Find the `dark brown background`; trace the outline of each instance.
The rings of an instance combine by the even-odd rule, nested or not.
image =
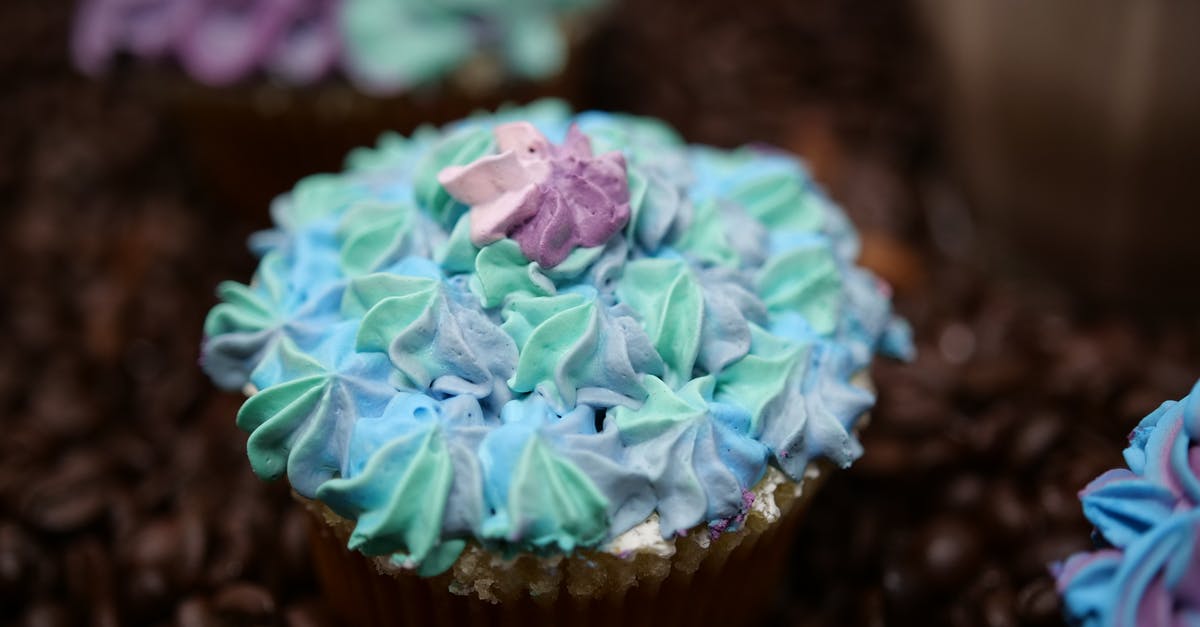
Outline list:
[[[899,307],[916,328],[920,358],[912,365],[881,363],[873,370],[881,401],[864,439],[867,454],[851,471],[838,474],[816,498],[770,625],[1000,625],[1061,623],[1046,563],[1089,545],[1075,493],[1092,476],[1119,463],[1124,436],[1140,417],[1165,399],[1181,397],[1200,373],[1200,330],[1194,320],[1145,322],[1076,301],[1050,284],[1018,283],[993,274],[978,255],[982,233],[964,196],[948,177],[933,101],[939,88],[925,61],[923,40],[904,4],[875,0],[730,3],[674,1],[624,5],[593,42],[589,98],[595,105],[666,117],[694,140],[727,145],[764,139],[801,152],[864,232],[864,261],[896,285]],[[78,77],[66,62],[67,2],[9,0],[0,5],[0,463],[0,623],[22,625],[329,624],[309,570],[304,523],[282,484],[264,484],[251,476],[233,420],[240,398],[216,392],[195,367],[201,325],[219,279],[248,277],[255,263],[243,246],[248,233],[267,224],[265,214],[236,211],[192,171],[175,129],[153,102],[131,96],[119,77],[99,83]]]

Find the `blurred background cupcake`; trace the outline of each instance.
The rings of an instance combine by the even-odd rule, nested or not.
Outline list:
[[[165,98],[185,135],[188,151],[222,196],[264,216],[269,200],[305,174],[339,168],[347,149],[371,142],[385,129],[406,133],[420,124],[448,122],[478,109],[550,95],[581,102],[580,45],[606,0],[255,0],[236,2],[213,0],[84,0],[78,4],[70,45],[76,67],[92,76],[116,76],[129,65],[133,85]]]

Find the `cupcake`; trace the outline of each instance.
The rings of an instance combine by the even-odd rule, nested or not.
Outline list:
[[[76,67],[88,75],[102,76],[133,60],[139,67],[137,83],[165,100],[181,125],[191,153],[224,195],[255,211],[262,211],[273,196],[307,174],[338,169],[347,150],[374,140],[384,130],[412,131],[419,123],[446,123],[479,109],[546,96],[574,99],[580,74],[576,60],[591,23],[606,0],[448,0],[250,0],[232,3],[212,0],[83,0],[79,5],[71,40]],[[154,65],[166,71],[143,71]]]
[[[251,394],[238,415],[253,469],[265,479],[286,478],[315,521],[313,538],[318,571],[331,604],[354,624],[479,624],[508,621],[548,624],[684,624],[685,620],[745,625],[769,608],[797,522],[821,479],[862,455],[855,435],[873,401],[865,371],[877,351],[903,358],[912,351],[906,325],[891,314],[888,286],[854,264],[858,242],[844,214],[813,185],[799,160],[764,146],[727,150],[687,145],[666,125],[651,119],[595,112],[573,115],[562,102],[543,101],[401,136],[386,135],[376,147],[352,152],[345,173],[307,177],[271,206],[276,226],[250,240],[262,262],[250,284],[224,283],[206,325],[202,364],[217,384]]]
[[[1100,627],[1200,625],[1200,381],[1181,401],[1168,401],[1142,420],[1132,433],[1124,455],[1128,468],[1112,469],[1092,481],[1081,493],[1084,514],[1095,526],[1096,551],[1078,554],[1053,567],[1068,620],[1074,624]]]

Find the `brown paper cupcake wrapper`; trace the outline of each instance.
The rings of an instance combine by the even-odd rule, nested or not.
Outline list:
[[[448,573],[427,579],[345,548],[353,524],[315,502],[301,498],[311,515],[314,562],[328,602],[348,623],[362,627],[388,625],[461,627],[556,625],[586,626],[663,627],[709,624],[733,627],[753,624],[771,608],[804,510],[827,472],[818,472],[804,480],[798,495],[793,482],[781,484],[775,494],[780,516],[770,523],[760,512],[752,512],[742,529],[706,542],[698,534],[709,533],[703,526],[675,542],[676,552],[668,557],[642,552],[629,559],[601,552],[583,552],[556,560],[526,555],[505,563],[478,547],[469,547]]]

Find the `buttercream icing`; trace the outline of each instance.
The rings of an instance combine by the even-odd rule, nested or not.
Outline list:
[[[466,166],[448,166],[439,173],[438,182],[457,200],[471,206],[469,223],[472,243],[481,247],[509,236],[517,241],[524,256],[545,268],[557,266],[577,247],[595,247],[603,244],[629,220],[629,195],[624,157],[617,150],[594,157],[589,140],[573,124],[563,146],[554,146],[529,122],[514,122],[498,126],[494,131],[499,154],[482,158]]]
[[[312,84],[338,69],[366,93],[395,93],[441,80],[479,59],[487,58],[504,74],[522,79],[543,80],[562,70],[568,49],[561,21],[601,5],[601,0],[269,0],[84,0],[77,11],[72,38],[72,50],[76,65],[87,74],[100,74],[122,53],[153,60],[173,59],[196,81],[215,86],[229,85],[261,73],[290,84]]]
[[[737,529],[751,511],[768,518],[778,477],[801,482],[818,458],[848,466],[862,451],[852,433],[874,396],[851,381],[879,351],[903,358],[912,351],[905,325],[891,314],[886,285],[852,263],[858,249],[846,220],[790,155],[761,149],[726,151],[687,145],[659,121],[591,112],[574,116],[561,102],[546,101],[469,118],[442,129],[421,129],[408,139],[388,134],[377,147],[352,153],[344,174],[311,176],[272,205],[276,228],[251,239],[263,262],[250,285],[224,284],[206,327],[202,364],[222,387],[255,389],[239,415],[254,470],[268,479],[286,475],[299,495],[319,500],[354,524],[350,546],[428,575],[446,569],[471,542],[500,554],[556,555],[580,548],[651,546],[663,555],[672,538],[706,524],[711,534]],[[524,229],[553,207],[569,207],[568,227],[548,245],[542,235],[523,242]],[[650,531],[660,542],[630,540]]]
[[[1141,421],[1130,436],[1130,446],[1123,451],[1128,468],[1110,470],[1092,481],[1081,493],[1084,514],[1096,527],[1097,551],[1073,555],[1064,562],[1053,566],[1068,619],[1077,624],[1092,626],[1172,625],[1181,626],[1200,625],[1200,381],[1181,401],[1168,401]]]

